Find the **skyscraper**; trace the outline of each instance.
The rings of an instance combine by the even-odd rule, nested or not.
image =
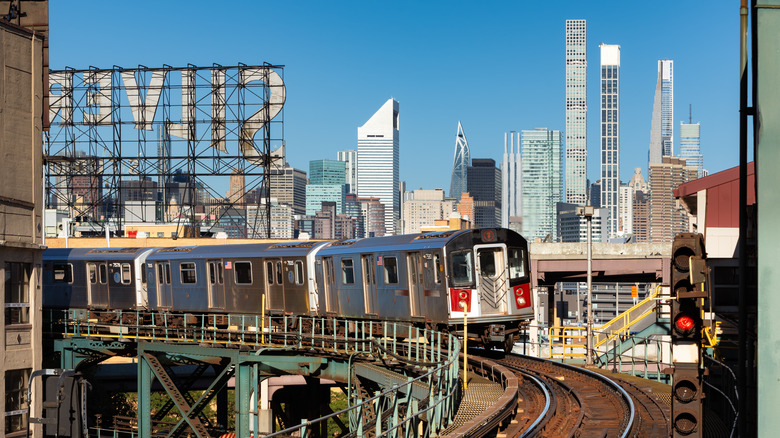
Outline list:
[[[314,215],[322,209],[323,202],[334,202],[336,206],[336,212],[333,214],[339,214],[343,213],[346,190],[346,163],[342,161],[332,160],[312,160],[309,164],[309,183],[306,187],[306,215]]]
[[[601,207],[606,208],[608,213],[608,232],[610,238],[614,237],[618,230],[618,193],[620,181],[619,174],[619,87],[620,45],[609,45],[601,43],[600,47],[601,63],[601,150]]]
[[[687,167],[693,167],[697,169],[697,177],[700,178],[704,176],[703,159],[700,149],[700,123],[693,124],[681,122],[680,133],[680,158],[685,159]]]
[[[386,235],[396,234],[395,226],[400,214],[399,173],[399,103],[393,99],[389,99],[364,125],[358,128],[358,149],[357,153],[358,161],[357,171],[358,193],[359,197],[377,197],[384,206]]]
[[[686,166],[684,161],[676,157],[664,156],[661,163],[649,165],[649,182],[650,200],[649,204],[650,222],[650,241],[655,242],[671,242],[676,234],[688,231],[688,215],[686,210],[674,196],[673,191],[681,184],[696,179],[697,173],[695,168]]]
[[[649,164],[662,163],[662,156],[670,156],[674,155],[673,140],[673,60],[658,60],[658,72],[651,123],[651,135],[649,155]]]
[[[566,202],[584,206],[587,201],[587,104],[587,31],[586,20],[566,20],[566,127],[565,131],[566,139],[565,145],[566,149]]]
[[[501,175],[500,170],[495,167],[495,161],[492,159],[475,159],[472,159],[472,165],[467,168],[467,192],[474,198],[473,216],[472,223],[474,227],[495,227],[500,225],[501,221]]]
[[[470,150],[460,121],[459,120],[457,133],[453,166],[449,196],[456,199],[460,198],[461,193],[466,192],[467,182],[467,169],[470,163]]]
[[[345,173],[346,183],[348,186],[347,191],[350,193],[357,193],[357,151],[353,149],[340,151],[337,152],[337,160],[345,162]]]
[[[522,199],[523,203],[523,234],[525,238],[531,240],[535,238],[543,239],[550,233],[555,240],[557,234],[556,225],[556,204],[563,201],[562,148],[562,135],[560,131],[543,128],[538,128],[534,130],[522,130],[522,169],[523,191]]]
[[[244,198],[246,189],[244,170],[241,168],[233,168],[230,178],[230,187],[227,196],[233,207],[241,208],[246,205],[246,199]]]
[[[504,136],[504,154],[501,167],[502,175],[502,209],[501,226],[509,229],[510,217],[518,217],[522,216],[522,162],[520,134],[512,131],[509,137],[510,148],[508,153],[507,146],[507,132]],[[515,134],[517,134],[517,152],[515,152]]]

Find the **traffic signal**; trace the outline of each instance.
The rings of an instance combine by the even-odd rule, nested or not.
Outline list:
[[[703,299],[707,296],[706,279],[707,274],[705,249],[702,236],[694,233],[683,233],[676,236],[672,245],[671,266],[671,329],[673,370],[672,375],[672,437],[699,437],[703,436],[702,348],[703,315],[702,310]]]

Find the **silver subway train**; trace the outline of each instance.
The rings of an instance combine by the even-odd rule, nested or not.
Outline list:
[[[48,249],[44,253],[44,307],[75,310],[83,317],[112,322],[124,315],[129,321],[138,321],[138,316],[126,311],[136,311],[144,315],[165,314],[166,321],[189,323],[202,320],[206,314],[210,324],[224,324],[227,315],[261,314],[265,297],[265,313],[271,315],[285,314],[403,322],[454,332],[463,332],[464,315],[468,317],[469,339],[487,347],[496,346],[510,349],[521,326],[534,317],[534,305],[530,289],[528,246],[524,238],[514,231],[500,228],[483,228],[337,241],[296,241],[292,242],[155,248]]]

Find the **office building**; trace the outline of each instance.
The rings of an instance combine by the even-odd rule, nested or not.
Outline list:
[[[346,176],[346,163],[342,161],[332,160],[312,160],[309,164],[309,183],[306,187],[306,215],[314,215],[322,209],[322,202],[334,202],[336,205],[336,214],[340,214],[344,212],[344,207],[345,197],[347,193]]]
[[[566,20],[566,71],[565,75],[566,93],[566,112],[565,145],[566,149],[565,168],[566,174],[565,183],[565,202],[580,205],[585,205],[587,201],[587,67],[587,27],[586,20]]]
[[[403,234],[419,233],[423,227],[432,225],[438,220],[449,219],[455,209],[455,201],[450,198],[445,198],[445,194],[443,189],[428,190],[419,189],[414,191],[412,196],[403,203],[403,210],[404,216],[403,221],[404,225]]]
[[[474,217],[474,198],[467,192],[463,192],[460,199],[458,203],[458,211],[461,217],[466,220],[470,221],[473,225]]]
[[[324,159],[326,160],[311,160],[309,163],[309,185],[319,185],[326,184],[341,185],[346,184],[346,168],[347,162],[343,161],[331,160]]]
[[[633,208],[634,192],[632,187],[628,184],[622,184],[619,186],[618,201],[618,230],[615,237],[627,237],[632,235],[633,231]]]
[[[454,156],[449,195],[452,198],[459,199],[462,193],[467,191],[467,169],[470,163],[470,152],[468,143],[460,121],[458,123],[458,130],[456,136],[455,152]]]
[[[365,235],[362,237],[380,237],[386,235],[386,224],[385,217],[386,219],[385,205],[380,202],[379,198],[371,197],[357,197],[356,201],[360,203],[361,210],[361,214],[364,219]]]
[[[529,241],[537,238],[543,239],[550,235],[554,241],[557,233],[556,224],[556,204],[563,201],[562,146],[562,132],[555,130],[549,130],[545,128],[538,128],[534,130],[522,130],[523,222],[523,234]]]
[[[357,151],[353,149],[340,151],[337,152],[337,160],[345,163],[345,182],[347,185],[347,192],[355,194],[357,193]]]
[[[292,207],[294,215],[304,215],[306,210],[306,193],[307,177],[306,172],[290,167],[286,162],[283,168],[273,167],[270,170],[270,198],[275,198],[279,204],[285,204]]]
[[[44,116],[43,95],[47,92],[43,86],[48,59],[44,51],[44,36],[48,31],[48,13],[42,16],[30,11],[29,17],[21,19],[21,24],[38,23],[44,34],[32,32],[0,19],[0,62],[4,71],[0,76],[0,169],[3,176],[0,186],[0,279],[0,303],[4,309],[0,322],[0,340],[3,352],[0,356],[0,385],[6,392],[0,400],[0,429],[4,436],[26,436],[30,405],[27,396],[28,382],[32,372],[41,368],[43,357],[41,295],[43,232],[47,224],[42,223],[43,207],[42,173]],[[69,282],[68,265],[61,264],[48,267],[52,272],[47,273],[64,282]],[[41,412],[40,396],[33,399],[35,412]],[[48,2],[43,2],[44,11],[48,11]]]
[[[504,133],[504,154],[501,167],[502,177],[502,209],[501,226],[509,229],[510,217],[522,217],[522,162],[520,134],[513,131],[508,135]],[[509,140],[510,147],[507,150],[507,140]],[[515,143],[518,147],[515,153]]]
[[[650,200],[649,204],[650,228],[650,242],[671,242],[676,234],[683,232],[688,232],[688,213],[678,199],[674,198],[673,191],[681,184],[688,182],[697,178],[697,172],[695,168],[686,166],[685,161],[676,157],[664,156],[661,163],[650,164],[649,173],[649,188]]]
[[[620,45],[608,45],[602,43],[600,47],[601,61],[601,124],[601,164],[600,168],[601,186],[601,207],[606,208],[608,213],[608,222],[609,238],[616,236],[618,229],[618,193],[620,181],[619,172],[620,162],[619,153],[620,149],[619,98]]]
[[[279,204],[276,199],[271,199],[270,224],[270,238],[275,239],[290,239],[294,238],[295,221],[291,206],[284,204]],[[266,239],[269,235],[266,228],[265,211],[265,205],[256,205],[248,205],[246,209],[248,227],[247,228],[247,237],[255,239]]]
[[[231,173],[230,178],[230,185],[227,197],[231,205],[240,208],[246,205],[245,193],[246,189],[245,177],[243,169],[239,168],[234,168]]]
[[[577,204],[560,202],[556,204],[556,221],[558,242],[587,242],[587,219],[576,214]],[[594,208],[594,214],[591,219],[592,242],[606,242],[606,226],[607,222],[606,217],[606,209],[600,208]]]
[[[472,165],[467,168],[467,191],[474,200],[473,213],[474,217],[472,220],[474,227],[496,227],[501,225],[501,173],[499,169],[495,167],[495,161],[492,159],[479,159],[473,158]]]
[[[681,122],[680,129],[680,158],[685,160],[686,166],[696,168],[697,170],[697,178],[701,178],[704,176],[703,159],[700,148],[700,124],[687,123]]]
[[[377,197],[384,206],[385,220],[385,233],[389,235],[396,235],[396,221],[400,219],[399,172],[399,103],[393,99],[389,99],[366,123],[358,128],[358,148],[357,152],[358,160],[357,176],[358,182],[358,196],[363,197]]]
[[[663,156],[674,156],[673,139],[673,60],[658,60],[657,82],[655,91],[652,117],[651,122],[651,137],[649,153],[649,164],[661,163]]]
[[[588,204],[596,208],[601,208],[601,180],[597,180],[597,181],[589,185],[589,197]]]

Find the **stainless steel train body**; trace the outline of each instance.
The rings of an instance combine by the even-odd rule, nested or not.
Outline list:
[[[262,296],[266,296],[265,309],[270,313],[289,313],[298,315],[317,314],[316,287],[311,269],[316,251],[329,242],[307,242],[224,245],[166,248],[158,250],[146,259],[146,273],[149,280],[149,309],[155,311],[207,313],[258,314],[262,311]]]
[[[143,267],[145,259],[159,248],[100,248],[96,249],[82,248],[63,249],[57,248],[44,251],[43,258],[43,282],[45,289],[43,296],[43,307],[106,310],[124,309],[131,310],[147,308],[147,297],[146,284]]]
[[[533,305],[530,288],[527,242],[516,232],[505,229],[473,229],[335,242],[319,251],[316,258],[316,269],[319,288],[320,313],[351,318],[366,318],[384,320],[408,320],[433,326],[445,326],[459,330],[466,314],[470,322],[469,332],[483,343],[509,343],[519,323],[533,318]]]
[[[534,307],[530,290],[527,241],[514,231],[498,228],[487,228],[339,241],[248,244],[158,248],[51,249],[44,252],[44,307],[95,310],[143,310],[183,316],[195,314],[259,314],[263,311],[262,300],[265,295],[265,311],[270,314],[318,315],[408,322],[460,332],[466,315],[469,321],[469,335],[484,344],[503,344],[510,347],[520,324],[533,318]]]

